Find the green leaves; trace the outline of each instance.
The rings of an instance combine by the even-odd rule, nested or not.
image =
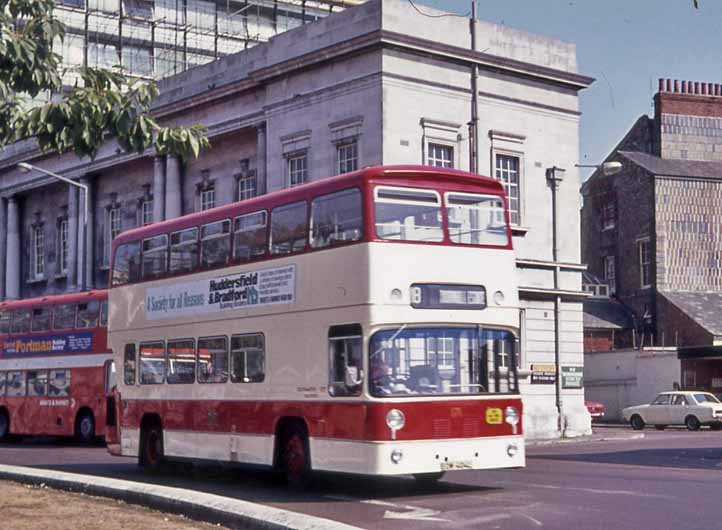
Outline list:
[[[210,146],[203,126],[165,128],[159,125],[150,113],[151,102],[159,94],[155,83],[129,79],[119,70],[79,67],[65,73],[74,73],[80,78],[75,87],[63,93],[61,78],[61,57],[52,51],[52,42],[64,39],[64,26],[53,15],[53,2],[49,0],[0,0],[0,147],[30,137],[35,137],[43,150],[62,152],[73,151],[80,157],[95,158],[109,136],[115,137],[125,151],[141,153],[154,144],[159,153],[177,155],[184,159],[196,158],[201,150]],[[31,100],[43,93],[55,94],[50,102],[33,107]]]

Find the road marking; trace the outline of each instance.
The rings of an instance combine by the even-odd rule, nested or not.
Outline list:
[[[349,496],[339,495],[326,495],[323,497],[333,500],[347,501],[390,508],[394,510],[385,510],[383,518],[388,519],[408,519],[424,521],[449,522],[448,519],[437,517],[441,512],[437,510],[406,505],[374,499],[361,499]]]
[[[524,518],[529,520],[535,524],[539,527],[543,527],[544,526],[542,522],[529,515],[520,513],[518,515]]]
[[[620,495],[641,497],[650,498],[675,499],[674,497],[666,495],[654,494],[628,490],[609,490],[586,488],[573,488],[550,485],[527,483],[524,485],[528,486],[546,489],[561,490],[568,490],[578,492],[580,491],[593,494],[614,495]]]
[[[490,523],[502,520],[507,520],[512,518],[510,514],[503,513],[501,514],[496,514],[485,516],[478,517],[470,519],[464,521],[463,527],[467,527],[473,525],[475,529],[481,524]]]

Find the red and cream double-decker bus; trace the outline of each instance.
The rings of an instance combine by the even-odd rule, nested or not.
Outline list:
[[[107,344],[107,291],[102,290],[0,303],[0,441],[12,435],[51,435],[76,436],[81,442],[90,443],[95,437],[104,435],[106,419],[106,392],[112,382],[112,356]]]
[[[109,339],[118,369],[118,427],[109,446],[112,453],[139,457],[141,465],[154,468],[165,458],[186,458],[273,466],[286,472],[292,482],[303,480],[312,469],[378,475],[410,474],[434,480],[448,470],[522,467],[525,462],[515,351],[519,317],[514,258],[503,189],[497,181],[449,169],[405,166],[373,167],[126,232],[115,239],[110,298]]]

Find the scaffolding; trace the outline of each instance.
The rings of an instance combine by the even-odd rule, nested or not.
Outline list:
[[[77,79],[71,68],[81,65],[106,68],[120,67],[127,76],[149,79],[160,79],[237,52],[267,41],[273,36],[351,6],[361,4],[364,0],[333,0],[329,1],[299,0],[57,0],[56,15],[66,26],[65,41],[56,43],[64,66],[70,68],[63,81],[67,85],[72,85]]]

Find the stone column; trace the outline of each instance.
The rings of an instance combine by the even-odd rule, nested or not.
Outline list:
[[[257,193],[260,195],[267,193],[267,152],[266,129],[266,123],[257,126],[257,156],[256,167]]]
[[[21,257],[20,234],[20,226],[19,207],[15,196],[9,198],[8,202],[7,219],[7,242],[6,265],[6,283],[5,292],[7,300],[14,300],[20,298],[20,279]]]
[[[7,221],[5,199],[0,198],[0,249],[5,250],[7,249]],[[0,259],[0,300],[4,300],[6,296],[5,276],[6,264],[4,259]]]
[[[85,270],[84,277],[86,289],[95,289],[94,275],[95,267],[95,229],[95,203],[93,191],[93,180],[86,177],[80,179],[80,183],[86,185],[88,189],[87,199],[88,203],[88,217],[85,232]],[[82,210],[79,217],[82,219]]]
[[[153,221],[154,223],[162,221],[165,219],[165,156],[156,155],[154,159],[153,192]]]
[[[79,291],[83,291],[86,289],[85,270],[86,226],[84,222],[84,216],[86,199],[85,192],[78,188],[77,215],[77,237],[76,241],[77,246],[76,261],[77,273],[76,271],[77,286]]]
[[[66,273],[67,285],[66,290],[71,292],[77,290],[77,247],[78,225],[78,192],[77,188],[73,186],[69,186],[68,191],[68,243],[67,269]]]
[[[165,196],[165,219],[172,219],[182,215],[182,194],[181,161],[177,156],[169,155],[167,157],[166,175]]]

